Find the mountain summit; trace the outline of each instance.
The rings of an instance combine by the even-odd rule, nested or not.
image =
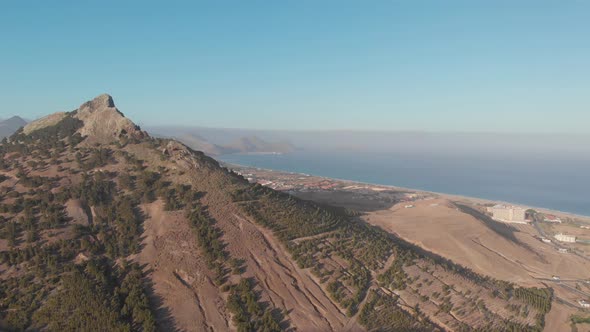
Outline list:
[[[102,94],[89,101],[85,102],[76,110],[72,112],[60,112],[52,114],[32,122],[23,128],[23,132],[26,134],[55,125],[67,118],[77,119],[82,122],[82,125],[77,132],[84,137],[88,137],[88,140],[92,143],[109,143],[123,137],[139,139],[148,136],[143,131],[116,108],[112,97],[107,94]]]
[[[14,116],[7,119],[3,120],[0,121],[0,138],[3,138],[9,136],[17,130],[27,124],[26,120],[25,120],[18,116]]]
[[[141,131],[140,128],[127,118],[117,109],[111,96],[107,94],[103,94],[81,105],[77,112],[76,117],[84,122],[84,126],[79,131],[81,135],[90,137],[99,142],[110,142],[124,136],[131,138],[142,138],[148,135]]]
[[[0,124],[0,125],[5,126],[11,126],[16,127],[23,126],[27,124],[27,121],[18,116],[13,116],[9,118],[1,121]]]

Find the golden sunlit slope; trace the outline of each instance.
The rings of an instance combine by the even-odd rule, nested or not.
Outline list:
[[[483,276],[371,226],[346,210],[323,206],[255,185],[219,166],[216,161],[173,140],[151,138],[117,110],[110,95],[102,95],[73,111],[32,123],[1,146],[0,259],[0,316],[2,329],[82,330],[98,324],[108,330],[221,330],[258,331],[293,330],[309,331],[406,330],[424,331],[441,330],[462,331],[474,329],[523,331],[540,330],[551,305],[551,292],[544,288],[525,288],[512,283]]]

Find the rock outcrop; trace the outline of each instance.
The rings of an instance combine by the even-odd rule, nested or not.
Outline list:
[[[58,112],[46,116],[31,122],[23,127],[23,133],[27,135],[37,130],[55,125],[65,118],[68,114],[65,112]]]
[[[75,115],[79,120],[83,121],[84,125],[78,132],[83,136],[87,136],[92,142],[105,143],[111,142],[125,136],[129,138],[141,138],[148,135],[130,120],[125,117],[115,106],[114,102],[111,96],[107,94],[103,94],[85,103],[80,106]]]
[[[69,116],[76,118],[82,121],[83,125],[78,131],[82,136],[87,138],[90,143],[110,143],[124,137],[131,139],[140,139],[148,136],[146,132],[142,131],[139,127],[126,117],[117,109],[111,96],[107,94],[102,94],[90,101],[83,103],[75,112],[57,112],[27,124],[23,129],[24,134],[29,134],[37,130],[56,125]]]

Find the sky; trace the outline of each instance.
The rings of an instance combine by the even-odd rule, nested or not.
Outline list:
[[[0,1],[0,118],[17,115],[32,119],[57,111],[70,111],[100,93],[111,93],[119,109],[138,124],[147,126],[166,125],[260,129],[467,132],[588,133],[590,120],[590,1],[542,0],[498,1],[394,1],[157,1],[23,1]]]

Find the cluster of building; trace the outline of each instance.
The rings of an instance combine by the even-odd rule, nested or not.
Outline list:
[[[554,215],[549,214],[545,214],[543,219],[545,222],[556,223],[562,223],[562,220],[558,217]]]
[[[559,233],[554,236],[556,240],[563,242],[574,243],[576,242],[576,237],[571,235],[567,235],[562,233]]]
[[[525,224],[529,221],[526,220],[526,209],[521,207],[508,205],[499,204],[492,207],[489,207],[488,210],[492,215],[493,219],[504,222]]]
[[[582,299],[583,300],[579,300],[578,302],[582,308],[590,308],[590,302],[587,301]]]

